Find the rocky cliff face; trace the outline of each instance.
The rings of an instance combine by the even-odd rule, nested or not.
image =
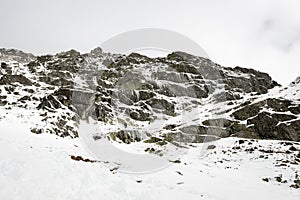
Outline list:
[[[298,79],[286,87],[282,87],[267,74],[255,70],[238,67],[233,68],[221,66],[208,59],[195,56],[180,52],[174,52],[163,58],[151,58],[135,53],[128,55],[120,55],[104,53],[99,47],[86,54],[82,54],[74,50],[59,53],[55,55],[34,56],[20,51],[0,49],[0,106],[4,109],[26,109],[38,114],[39,118],[45,125],[41,126],[32,124],[32,132],[39,134],[44,133],[51,133],[63,137],[78,137],[77,126],[79,121],[91,118],[99,122],[104,131],[99,135],[93,135],[95,140],[104,135],[115,141],[124,143],[143,142],[164,145],[170,142],[177,143],[188,143],[210,141],[224,137],[237,136],[251,138],[290,140],[300,141],[300,98],[299,93],[300,85]]]

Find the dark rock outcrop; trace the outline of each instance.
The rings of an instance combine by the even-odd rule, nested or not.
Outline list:
[[[5,75],[1,77],[0,81],[0,85],[7,85],[18,82],[18,83],[22,84],[26,86],[31,86],[32,84],[32,83],[29,79],[22,75]]]
[[[231,114],[235,119],[240,120],[246,120],[248,125],[246,128],[244,125],[240,133],[244,132],[251,133],[251,135],[256,135],[257,138],[266,139],[292,140],[296,141],[300,140],[299,124],[299,120],[296,120],[299,113],[299,104],[293,104],[293,102],[289,100],[283,99],[277,99],[271,98],[252,104],[247,105]],[[264,109],[266,111],[261,111]]]

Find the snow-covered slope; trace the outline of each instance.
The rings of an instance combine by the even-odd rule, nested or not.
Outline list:
[[[175,52],[164,58],[150,58],[134,53],[127,56],[101,52],[101,48],[97,48],[85,55],[73,50],[52,55],[36,56],[16,50],[0,49],[0,128],[0,199],[92,199],[96,198],[109,199],[181,199],[185,198],[194,199],[284,199],[298,199],[300,152],[300,114],[299,79],[285,87],[280,86],[267,74],[252,69],[223,67],[205,58],[198,57],[181,52]],[[150,156],[150,162],[126,162],[128,154],[138,156]],[[138,174],[125,174],[120,172],[140,173]]]
[[[139,175],[119,173],[117,169],[109,168],[100,160],[95,162],[74,161],[71,156],[79,156],[85,159],[94,160],[83,147],[79,139],[62,138],[49,134],[38,135],[30,133],[28,124],[10,121],[18,119],[19,113],[9,113],[10,117],[0,122],[1,127],[0,142],[1,149],[0,154],[0,199],[30,199],[35,200],[48,199],[183,199],[238,200],[239,199],[269,199],[278,200],[285,199],[294,200],[299,199],[299,190],[292,187],[299,186],[299,164],[294,160],[299,158],[299,152],[297,158],[297,151],[285,152],[295,148],[299,149],[300,145],[296,143],[273,141],[243,140],[236,138],[228,138],[205,144],[196,144],[184,155],[180,159],[180,163],[174,163],[170,166],[155,173]],[[200,157],[200,152],[204,145],[216,145],[214,149],[209,150]]]

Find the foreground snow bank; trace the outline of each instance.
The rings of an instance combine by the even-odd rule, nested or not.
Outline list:
[[[267,199],[278,200],[287,199],[291,200],[300,198],[299,190],[291,187],[299,171],[299,164],[296,156],[299,152],[299,143],[285,144],[278,141],[269,141],[243,140],[236,138],[223,139],[210,144],[210,148],[203,157],[199,155],[203,144],[191,147],[186,154],[181,157],[180,161],[163,170],[151,174],[137,175],[123,174],[114,169],[110,169],[98,162],[88,162],[71,159],[71,155],[81,157],[87,160],[94,160],[82,146],[79,139],[60,138],[49,134],[36,135],[30,132],[28,124],[19,123],[10,119],[2,119],[0,123],[1,130],[0,137],[0,199],[79,199],[195,199],[220,199],[224,200],[247,199]]]

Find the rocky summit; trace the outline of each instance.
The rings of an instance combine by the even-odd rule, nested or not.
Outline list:
[[[179,145],[183,143],[200,143],[233,136],[255,139],[267,139],[300,141],[300,83],[298,78],[286,87],[281,86],[267,74],[256,70],[239,67],[224,67],[207,58],[199,57],[182,52],[174,52],[164,57],[151,58],[135,53],[125,55],[105,53],[99,47],[88,53],[83,54],[74,50],[58,53],[54,55],[43,55],[37,56],[17,50],[0,49],[0,105],[4,111],[19,109],[36,116],[37,121],[31,122],[31,132],[37,134],[54,134],[61,137],[78,138],[78,124],[83,120],[87,121],[92,119],[98,122],[101,127],[101,133],[92,135],[95,140],[104,136],[115,142],[128,144],[141,142],[161,146],[171,143]]]

